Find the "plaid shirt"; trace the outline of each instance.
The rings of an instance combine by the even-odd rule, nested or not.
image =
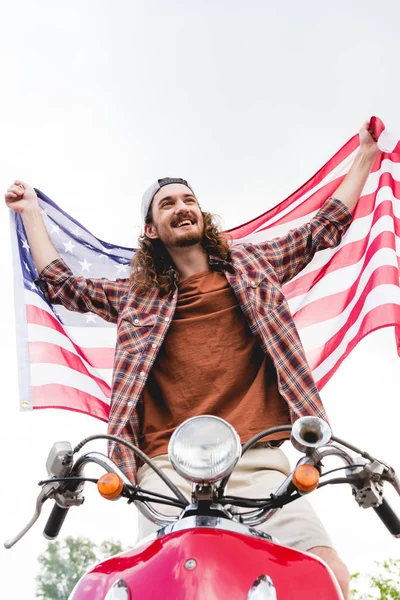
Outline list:
[[[270,355],[277,371],[280,393],[287,403],[292,421],[307,415],[315,415],[326,420],[326,415],[303,350],[299,336],[281,286],[297,275],[311,260],[316,252],[339,244],[352,219],[350,212],[341,201],[330,197],[310,222],[289,232],[285,236],[259,244],[246,243],[232,247],[230,263],[210,256],[210,268],[223,271],[236,296],[249,326],[264,351]],[[40,273],[40,284],[50,302],[63,305],[69,310],[95,313],[106,320],[117,324],[117,340],[114,363],[111,404],[108,431],[138,445],[139,427],[137,405],[142,399],[142,392],[174,315],[178,292],[177,284],[173,280],[168,294],[155,287],[141,296],[131,280],[88,279],[75,276],[62,260],[55,260]],[[114,460],[132,481],[136,481],[136,463],[131,451],[120,445],[111,445],[109,450]]]

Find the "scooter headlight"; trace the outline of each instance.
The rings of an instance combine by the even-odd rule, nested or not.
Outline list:
[[[190,418],[177,428],[170,439],[168,450],[170,462],[178,473],[183,477],[194,482],[214,482],[220,480],[233,470],[241,454],[241,444],[238,434],[232,426],[221,418],[209,415]]]

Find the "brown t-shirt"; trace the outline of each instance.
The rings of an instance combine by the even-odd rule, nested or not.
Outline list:
[[[140,447],[150,457],[166,453],[170,437],[176,427],[190,417],[207,414],[212,414],[223,418],[234,426],[243,444],[255,434],[268,427],[290,423],[288,408],[278,391],[275,369],[270,358],[264,354],[258,342],[251,332],[233,291],[222,272],[205,271],[191,276],[180,283],[178,300],[174,317],[143,392],[143,403],[140,410],[141,426]],[[284,437],[278,434],[274,439]]]

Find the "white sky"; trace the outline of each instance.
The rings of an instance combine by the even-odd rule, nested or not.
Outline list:
[[[18,1],[1,4],[0,189],[4,190],[18,177],[42,190],[101,239],[129,246],[134,244],[140,223],[139,208],[142,191],[158,176],[181,176],[190,179],[204,207],[223,216],[224,227],[236,226],[270,208],[307,180],[373,113],[381,117],[392,130],[400,131],[399,96],[399,1],[339,0],[333,3],[288,0],[282,3],[259,1],[180,2],[176,0],[76,1]],[[0,317],[0,355],[4,386],[1,446],[3,466],[0,496],[0,539],[10,537],[30,519],[38,490],[37,481],[45,475],[45,459],[54,440],[69,439],[74,444],[87,435],[105,430],[104,424],[84,416],[58,411],[19,412],[8,213],[4,207],[0,224],[0,240],[4,270]],[[400,365],[391,329],[374,333],[358,346],[321,393],[337,434],[391,462],[400,471],[398,443]],[[393,540],[372,512],[364,512],[353,503],[349,489],[324,488],[313,500],[351,571],[369,568],[372,560],[400,556],[400,542]],[[135,538],[135,510],[120,503],[105,503],[92,492],[81,509],[71,510],[62,535],[84,535],[98,541],[112,536],[129,545]],[[0,552],[3,593],[18,588],[17,598],[33,599],[37,556],[47,545],[41,534],[45,518],[12,550]],[[393,499],[400,514],[400,498]]]

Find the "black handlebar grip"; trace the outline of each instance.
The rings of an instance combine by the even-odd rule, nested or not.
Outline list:
[[[60,531],[69,510],[69,508],[64,508],[60,507],[57,503],[55,503],[51,512],[48,519],[43,532],[44,537],[49,540],[54,540],[58,535]]]
[[[374,510],[384,524],[388,530],[394,537],[399,538],[400,536],[400,520],[384,497],[380,506],[374,508]]]

